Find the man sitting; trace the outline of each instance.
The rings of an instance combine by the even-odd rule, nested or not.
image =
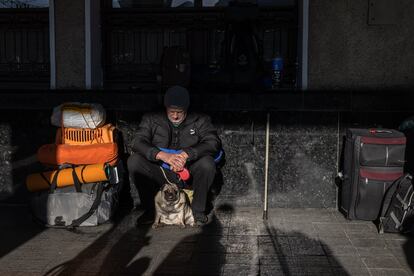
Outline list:
[[[131,180],[136,184],[143,208],[147,211],[137,222],[142,223],[152,223],[154,218],[154,196],[163,184],[167,182],[165,178],[176,183],[180,181],[176,173],[187,167],[192,177],[191,182],[194,194],[193,195],[192,208],[196,224],[201,225],[207,223],[206,208],[208,192],[214,180],[216,169],[215,159],[221,148],[221,142],[216,130],[208,116],[196,113],[188,112],[190,101],[187,89],[180,86],[173,86],[167,90],[164,99],[165,112],[145,114],[142,119],[132,145],[133,154],[128,158],[128,168]],[[165,177],[160,167],[162,161],[170,166],[170,170],[164,170]],[[181,150],[181,153],[170,153],[161,149]]]

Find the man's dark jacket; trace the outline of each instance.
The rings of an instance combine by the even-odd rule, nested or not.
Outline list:
[[[151,113],[144,115],[140,124],[139,128],[132,145],[132,150],[144,156],[151,161],[156,161],[155,157],[160,152],[159,148],[178,149],[184,150],[189,156],[188,161],[195,161],[204,156],[209,156],[216,157],[221,147],[221,142],[216,130],[212,124],[209,116],[202,114],[192,113],[188,113],[186,118],[178,127],[174,127],[170,122],[165,111],[157,113]]]

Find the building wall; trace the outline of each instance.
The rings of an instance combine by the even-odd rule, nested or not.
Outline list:
[[[414,84],[414,37],[414,2],[410,0],[389,1],[390,7],[396,9],[397,17],[392,25],[368,25],[369,1],[353,0],[310,0],[309,12],[309,89],[342,89],[357,88],[362,89],[385,88],[412,88]]]
[[[413,93],[395,93],[390,98],[386,91],[371,93],[345,93],[341,91],[303,91],[296,94],[288,93],[256,96],[254,100],[248,95],[196,94],[192,96],[192,108],[209,114],[218,130],[226,156],[226,162],[222,169],[223,179],[218,201],[236,206],[262,206],[264,185],[265,132],[267,109],[273,110],[270,114],[269,207],[309,208],[335,208],[337,204],[338,186],[335,177],[341,168],[342,142],[347,127],[373,127],[398,128],[402,121],[413,114]],[[130,153],[130,147],[143,113],[160,107],[162,102],[162,94],[146,94],[122,93],[115,91],[103,93],[90,91],[83,93],[57,91],[49,94],[16,94],[2,95],[6,102],[0,102],[0,203],[26,203],[30,195],[25,187],[25,179],[28,174],[46,169],[37,162],[35,154],[40,145],[54,142],[56,127],[50,126],[50,116],[53,107],[65,101],[100,102],[108,111],[107,121],[115,124],[122,134],[126,156]],[[137,203],[137,192],[131,186],[132,195]],[[16,117],[17,105],[20,108]],[[321,100],[329,97],[330,101]],[[20,99],[27,99],[26,103]]]
[[[72,1],[54,1],[55,13],[55,33],[56,55],[56,88],[73,88],[78,89],[85,88],[85,0],[74,0]]]

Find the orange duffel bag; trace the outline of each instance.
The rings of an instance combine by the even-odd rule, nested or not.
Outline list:
[[[103,126],[93,129],[66,128],[59,128],[57,131],[55,144],[81,145],[86,145],[108,143],[114,143],[116,139],[115,138],[115,132],[116,128],[111,124],[107,124]]]
[[[47,144],[42,146],[38,149],[37,156],[40,163],[48,165],[61,165],[66,163],[70,164],[79,165],[103,163],[108,163],[112,165],[116,164],[118,160],[118,148],[116,143],[105,143],[101,144],[82,145],[52,144]]]
[[[29,191],[34,192],[49,189],[53,185],[59,188],[67,186],[76,185],[75,181],[79,181],[79,184],[93,183],[95,182],[108,181],[108,175],[106,171],[107,164],[95,164],[91,165],[87,165],[64,169],[32,174],[26,177],[26,186]]]

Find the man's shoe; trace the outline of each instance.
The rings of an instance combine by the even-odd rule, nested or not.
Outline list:
[[[137,219],[136,224],[137,227],[141,225],[149,225],[154,223],[155,217],[155,211],[153,210],[147,210]]]
[[[203,213],[196,212],[192,215],[194,215],[195,224],[198,226],[202,226],[206,225],[208,221],[208,217]]]

